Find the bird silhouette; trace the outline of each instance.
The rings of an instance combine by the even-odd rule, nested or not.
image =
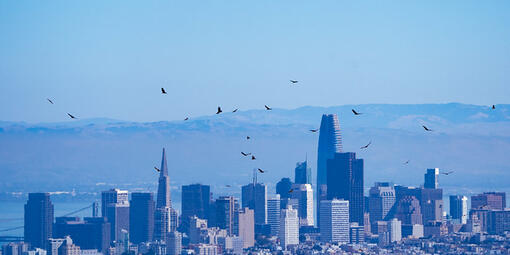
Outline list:
[[[295,190],[291,189],[287,192],[290,193],[291,193]]]
[[[189,120],[189,117],[187,117],[183,120],[185,121]]]
[[[229,188],[233,186],[227,184],[228,185],[224,185]]]
[[[167,93],[164,88],[161,88],[161,93],[163,94],[167,94]]]
[[[153,168],[158,172],[162,171],[159,169],[160,168],[155,167]]]
[[[217,114],[223,113],[222,112],[221,108],[219,105],[216,113]]]
[[[248,156],[252,154],[250,153],[246,153],[242,152],[240,153],[244,156]]]
[[[246,137],[247,141],[248,140],[252,138],[249,136]]]
[[[361,147],[360,149],[364,149],[368,148],[371,144],[371,140],[367,145]]]
[[[253,155],[252,154],[251,160],[255,160],[257,158]]]
[[[76,119],[78,118],[74,116],[69,113],[66,114],[72,119]]]
[[[47,101],[48,101],[52,104],[54,104],[54,102],[48,98],[47,97]]]
[[[265,171],[259,168],[258,167],[258,171],[261,173],[264,173]]]
[[[360,115],[363,114],[356,111],[353,109],[350,110],[355,114],[353,115]]]
[[[267,111],[268,110],[272,110],[272,108],[266,105],[264,105]]]
[[[407,161],[402,164],[406,165],[409,164],[410,160],[407,160]]]
[[[448,175],[453,173],[455,171],[451,171],[447,172],[443,172],[440,174],[443,174],[447,176]]]
[[[426,127],[427,126],[422,125],[422,126],[425,130],[429,132],[433,131],[433,130]]]
[[[236,110],[235,108],[232,112],[234,113],[238,111],[237,107]]]
[[[492,109],[496,109],[495,105],[492,105]]]
[[[300,81],[294,80],[290,80],[291,83],[294,84],[298,83]]]
[[[318,129],[310,129],[309,131],[313,132],[314,133],[318,132],[320,130]]]

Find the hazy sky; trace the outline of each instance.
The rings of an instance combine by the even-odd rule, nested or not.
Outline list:
[[[348,104],[379,103],[432,103],[455,102],[478,104],[510,103],[510,1],[232,1],[0,1],[0,120],[37,122],[67,120],[66,111],[83,118],[104,117],[126,120],[144,121],[181,119],[185,117],[213,114],[219,104],[227,110],[235,108],[248,109],[263,108],[264,103],[276,108],[294,108],[306,105],[326,106]],[[288,79],[300,80],[297,86],[291,86]],[[165,87],[169,95],[160,95],[160,87]],[[45,102],[46,98],[54,99],[55,106]]]

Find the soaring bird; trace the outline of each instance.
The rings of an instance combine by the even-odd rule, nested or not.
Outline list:
[[[354,114],[356,115],[360,115],[363,114],[356,111],[353,109],[351,109]]]
[[[189,120],[189,117],[187,117],[183,120],[185,121]]]
[[[360,149],[364,149],[368,148],[371,144],[371,140],[367,145],[361,147]]]
[[[77,119],[77,118],[69,113],[66,114],[72,119]]]
[[[228,185],[224,185],[229,188],[233,186],[227,184]]]
[[[268,110],[272,110],[272,108],[268,107],[270,106],[264,105],[267,111]]]
[[[223,113],[222,112],[221,108],[219,105],[216,113],[217,114]]]
[[[160,168],[155,167],[153,168],[158,172],[162,171],[159,169]]]
[[[492,105],[492,109],[496,109],[495,105]]]
[[[167,93],[164,88],[161,88],[162,95],[163,94],[167,94]]]
[[[291,83],[294,84],[298,83],[298,81],[296,80],[290,80]]]
[[[287,192],[290,193],[291,193],[295,190],[291,189]]]
[[[411,160],[408,160],[402,164],[407,165],[410,161]]]
[[[265,171],[259,168],[258,167],[258,171],[261,173],[264,173]]]
[[[453,173],[455,171],[451,171],[447,172],[443,172],[440,174],[448,175]]]
[[[432,131],[433,131],[433,130],[426,127],[427,126],[422,125],[422,126],[425,130],[429,132]]]
[[[47,101],[48,101],[52,104],[54,104],[54,102],[48,98],[47,97]]]
[[[251,160],[255,160],[257,158],[253,155],[252,154]]]
[[[309,131],[314,132],[312,133],[316,133],[319,129],[310,129]]]
[[[252,154],[250,153],[246,153],[242,152],[240,153],[244,156],[248,156]]]
[[[250,136],[246,136],[246,139],[249,140],[250,138]]]
[[[238,111],[238,108],[237,108],[232,111],[234,113]]]

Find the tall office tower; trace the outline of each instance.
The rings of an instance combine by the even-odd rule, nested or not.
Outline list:
[[[215,208],[216,212],[215,214],[216,218],[215,222],[215,226],[221,229],[226,229],[228,235],[234,235],[234,222],[236,207],[236,199],[232,196],[222,196],[215,201]]]
[[[441,221],[443,216],[443,211],[442,189],[417,188],[411,187],[399,186],[395,186],[396,196],[397,201],[401,200],[404,196],[413,196],[420,201],[421,212],[423,217],[422,218],[423,225],[425,225],[430,221]]]
[[[111,230],[111,240],[116,241],[120,241],[122,229],[129,231],[129,208],[128,191],[124,190],[114,189],[102,192],[102,216],[106,218],[110,224]]]
[[[435,169],[427,169],[427,173],[424,176],[424,180],[425,180],[424,184],[424,188],[433,189],[437,189],[439,184],[439,169],[437,168],[433,168]]]
[[[170,215],[172,210],[171,203],[170,181],[165,148],[163,148],[162,153],[162,157],[160,169],[160,173],[158,181],[158,186],[156,206],[154,212],[154,228],[153,239],[156,240],[162,241],[166,240],[166,235],[170,230],[170,221],[171,217]]]
[[[255,224],[260,225],[267,224],[267,188],[265,184],[259,183],[253,183],[249,184],[242,187],[242,208],[247,207],[254,210],[255,220]]]
[[[104,254],[107,252],[110,246],[110,240],[111,230],[110,223],[103,217],[85,217],[82,222],[79,217],[57,217],[54,225],[53,238],[65,238],[66,236],[70,236],[75,244],[79,246],[83,249],[95,249]]]
[[[317,173],[317,182],[316,191],[317,197],[316,201],[317,207],[317,212],[320,212],[320,201],[327,199],[327,160],[332,159],[336,153],[342,153],[342,143],[339,120],[336,114],[323,114],[321,119],[320,132],[318,146]],[[317,225],[320,226],[320,214],[317,213]]]
[[[130,207],[130,241],[135,244],[143,242],[153,241],[154,227],[154,217],[155,203],[153,197],[153,193],[134,192],[131,196]]]
[[[269,198],[267,203],[268,209],[267,208],[268,215],[267,219],[269,226],[270,224],[271,234],[273,236],[278,236],[278,234],[280,226],[280,214],[281,210],[280,205],[281,199],[280,201],[280,196],[281,195],[277,194],[273,198]]]
[[[475,195],[476,196],[471,196],[471,209],[483,209],[481,208],[496,210],[504,210],[506,206],[506,193],[504,192],[484,192],[483,194]]]
[[[238,222],[238,230],[237,232],[239,236],[243,239],[243,248],[247,248],[255,246],[254,245],[255,240],[254,227],[255,223],[254,218],[254,211],[246,207],[241,209],[240,209],[237,216]]]
[[[181,229],[186,232],[188,232],[189,223],[189,219],[194,216],[196,216],[201,219],[208,219],[210,214],[211,194],[209,185],[194,184],[190,185],[182,185],[182,197],[181,201],[186,201],[181,204]]]
[[[172,231],[167,234],[166,238],[166,254],[169,255],[180,255],[182,250],[182,235],[181,233],[176,231]]]
[[[396,199],[395,189],[393,185],[387,182],[376,182],[374,186],[370,189],[368,198],[369,202],[369,208],[370,222],[374,223],[381,220],[385,219],[388,213],[395,203]]]
[[[399,200],[396,206],[395,214],[393,216],[402,222],[402,224],[407,225],[423,224],[422,217],[420,202],[413,196],[405,196]]]
[[[450,216],[454,219],[458,219],[462,225],[467,223],[468,214],[467,205],[467,198],[466,196],[456,195],[452,195],[449,197],[450,207]]]
[[[390,239],[389,241],[392,242],[397,242],[401,240],[402,236],[401,223],[402,222],[395,218],[394,218],[387,222],[388,226],[388,227]]]
[[[54,208],[50,198],[50,193],[29,193],[28,200],[24,207],[24,241],[28,243],[33,248],[39,248],[46,249],[48,243],[47,239],[52,237],[52,232],[54,213]]]
[[[291,193],[290,192],[293,183],[291,182],[290,178],[282,178],[276,185],[276,193],[280,195],[280,197],[282,200],[288,198],[290,198]],[[286,208],[285,206],[284,208],[280,208],[282,209]]]
[[[287,249],[288,245],[295,245],[299,244],[299,222],[298,211],[290,206],[285,209],[281,209],[280,222],[279,238],[283,249]]]
[[[313,195],[313,190],[311,184],[293,184],[292,187],[293,192],[291,193],[291,197],[298,200],[298,208],[293,208],[298,210],[299,222],[299,226],[314,226],[314,217],[313,212],[314,208]]]
[[[321,216],[320,229],[320,238],[322,242],[328,242],[332,243],[337,242],[348,243],[350,239],[349,236],[350,229],[349,216],[349,201],[343,200],[334,199],[332,200],[324,200],[320,201],[320,212]]]
[[[363,159],[357,159],[355,153],[349,152],[345,153],[335,153],[334,158],[327,160],[327,196],[328,200],[337,199],[349,200],[349,208],[350,222],[357,222],[361,227],[363,224],[364,201],[363,190]]]
[[[308,165],[307,162],[307,160],[303,161],[305,162],[299,162],[296,164],[295,171],[295,183],[298,184],[312,184],[311,169]]]

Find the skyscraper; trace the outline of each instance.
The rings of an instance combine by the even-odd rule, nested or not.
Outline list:
[[[308,165],[306,160],[303,162],[299,162],[296,164],[295,171],[295,183],[298,184],[312,184],[311,169]]]
[[[467,198],[466,196],[456,195],[452,195],[449,197],[450,207],[450,216],[454,219],[458,219],[461,224],[466,224],[467,222],[468,215],[467,206]]]
[[[290,205],[287,209],[281,209],[280,222],[279,238],[283,249],[286,249],[288,245],[295,245],[299,244],[299,219],[297,210],[293,209]]]
[[[102,192],[102,215],[107,219],[110,224],[111,230],[111,240],[120,241],[122,229],[129,231],[129,208],[128,191],[124,190],[114,189],[109,190]]]
[[[130,209],[130,241],[136,244],[143,242],[153,241],[154,227],[154,217],[155,203],[153,197],[153,193],[134,192],[131,196]]]
[[[247,207],[254,210],[255,220],[255,224],[262,225],[267,224],[267,188],[265,184],[259,183],[252,183],[242,187],[242,208]]]
[[[338,242],[347,243],[350,241],[349,234],[350,230],[349,215],[349,201],[343,200],[334,199],[332,200],[324,200],[320,201],[320,212],[321,216],[320,229],[320,237],[322,242]]]
[[[32,248],[38,248],[47,249],[48,239],[52,237],[53,232],[52,232],[54,213],[54,208],[50,198],[50,193],[29,193],[28,200],[24,207],[24,241],[30,244]]]
[[[495,210],[504,210],[506,206],[506,193],[504,192],[484,192],[484,193],[477,195],[471,196],[471,209],[479,209],[483,208]]]
[[[74,243],[84,249],[96,249],[104,254],[107,253],[110,246],[110,240],[111,230],[110,223],[103,217],[85,217],[83,222],[79,217],[57,217],[54,229],[53,238],[65,238],[66,236],[70,236]]]
[[[163,148],[159,179],[158,180],[158,187],[156,207],[154,211],[154,232],[153,239],[162,241],[166,240],[166,233],[170,231],[171,205],[170,180],[168,170],[165,148]]]
[[[413,196],[405,196],[399,200],[396,206],[394,217],[401,221],[402,225],[413,225],[418,224],[423,225],[423,215],[422,217],[420,202]],[[385,218],[381,219],[385,221]]]
[[[381,220],[385,220],[386,216],[395,203],[396,199],[395,189],[394,189],[393,185],[387,182],[376,182],[374,186],[370,189],[369,194],[369,210],[370,222],[374,223]]]
[[[332,159],[328,159],[327,164],[327,196],[328,200],[337,199],[349,200],[349,208],[350,222],[356,222],[362,227],[364,223],[363,216],[364,209],[363,182],[363,159],[357,159],[355,153],[351,152],[344,153],[336,153]]]
[[[104,191],[102,192],[101,201],[101,214],[104,218],[108,216],[106,211],[109,204],[117,204],[115,203],[123,204],[128,203],[128,198],[129,194],[127,190],[113,189],[109,189],[111,190]]]
[[[210,214],[211,194],[209,185],[193,184],[189,185],[182,185],[182,201],[181,205],[182,209],[181,216],[181,224],[183,231],[188,232],[189,223],[189,219],[194,216],[197,216],[198,218],[207,220]]]
[[[292,187],[292,183],[293,184],[290,179],[291,178],[282,178],[276,185],[276,193],[279,194],[281,199],[284,200],[282,199],[290,198],[290,193],[289,192]],[[287,207],[282,208],[283,209]]]
[[[437,189],[439,184],[439,179],[438,181],[439,173],[439,169],[437,168],[433,168],[435,169],[427,169],[427,171],[425,175],[424,176],[425,181],[424,186],[424,188],[435,189]]]
[[[298,213],[300,226],[314,226],[314,217],[313,213],[314,209],[313,196],[313,190],[311,184],[293,184],[292,187],[293,192],[291,194],[291,198],[298,199],[298,208],[293,208],[298,210]]]
[[[235,213],[237,209],[236,207],[238,204],[236,200],[233,196],[222,196],[215,201],[215,211],[216,209],[215,217],[216,215],[215,225],[221,229],[227,230],[227,235],[233,235],[234,231],[234,223]]]
[[[317,175],[317,184],[316,188],[317,200],[317,210],[315,211],[319,212],[321,200],[327,199],[327,160],[333,158],[336,153],[342,153],[342,143],[339,120],[336,114],[323,114],[320,127],[320,132],[318,146]],[[320,214],[317,213],[317,224],[320,225]]]
[[[267,219],[269,226],[270,224],[271,231],[271,235],[274,236],[278,236],[278,234],[280,226],[280,214],[281,210],[280,205],[280,195],[276,193],[276,196],[272,198],[269,198],[267,203],[268,209],[267,208],[268,215]]]
[[[246,207],[239,210],[236,218],[238,219],[238,230],[237,232],[239,236],[243,239],[243,248],[248,248],[253,246],[255,241],[254,226],[255,225],[254,220],[254,211]]]

